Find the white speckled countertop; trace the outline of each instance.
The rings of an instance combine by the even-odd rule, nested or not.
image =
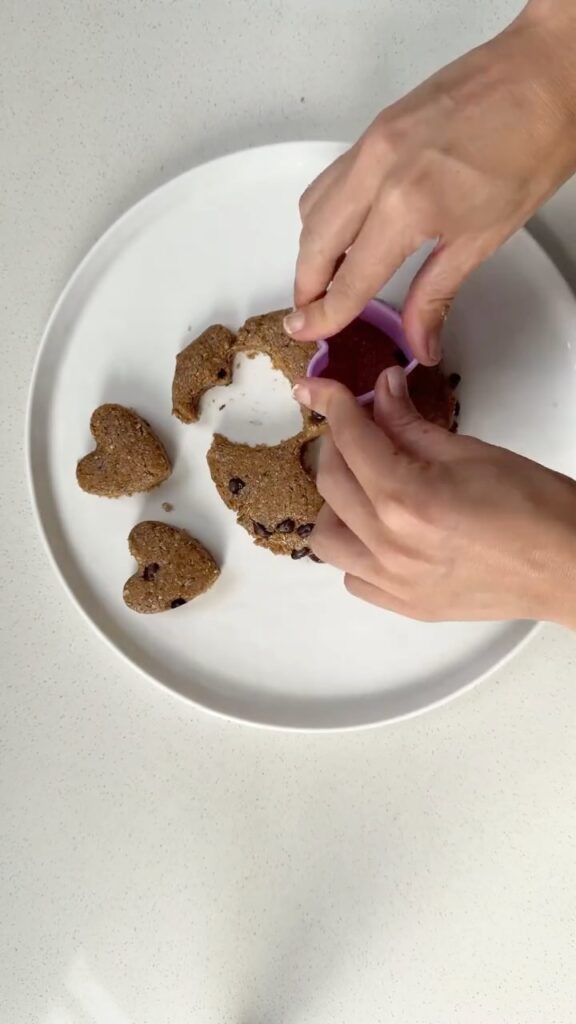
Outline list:
[[[202,159],[257,142],[303,137],[352,138],[377,109],[444,62],[500,27],[520,6],[515,0],[135,0],[0,0],[0,473],[0,644],[0,1023],[18,1024],[573,1024],[576,921],[576,640],[549,627],[511,665],[472,693],[421,719],[361,734],[323,737],[272,734],[213,719],[155,689],[118,661],[82,622],[51,571],[32,522],[23,472],[23,414],[31,365],[44,322],[63,283],[88,247],[118,214],[153,187]],[[540,216],[535,231],[574,285],[576,272],[576,187],[571,185]]]

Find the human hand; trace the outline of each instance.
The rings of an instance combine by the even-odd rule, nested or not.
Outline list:
[[[421,419],[408,397],[405,373],[397,366],[382,373],[377,384],[372,421],[344,386],[325,379],[304,379],[294,388],[297,400],[326,417],[330,430],[322,439],[316,485],[325,500],[309,542],[314,554],[345,572],[345,586],[357,597],[412,618],[431,621],[448,620],[545,619],[576,627],[576,482],[519,456],[469,437],[452,434]]]
[[[532,0],[522,15],[501,35],[446,67],[378,116],[358,142],[314,181],[301,198],[302,231],[295,283],[295,312],[286,318],[285,329],[299,341],[331,336],[352,320],[405,260],[427,240],[437,240],[436,247],[413,282],[404,309],[404,328],[416,357],[427,365],[437,362],[441,355],[440,330],[450,304],[465,277],[496,249],[576,170],[576,77],[573,60],[576,43],[576,6],[572,0]]]

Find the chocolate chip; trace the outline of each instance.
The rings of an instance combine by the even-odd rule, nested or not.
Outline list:
[[[292,533],[295,528],[295,523],[293,519],[287,518],[279,523],[276,527],[276,532],[286,534]]]
[[[148,581],[152,581],[155,577],[160,567],[158,563],[151,563],[146,565],[144,569],[142,574],[144,580]]]
[[[227,376],[227,372],[226,369],[222,368],[218,370],[217,374],[217,378],[221,380],[225,378]]]
[[[453,389],[457,388],[461,381],[461,375],[457,373],[451,373],[448,378],[448,382],[451,388]]]
[[[460,414],[461,408],[460,402],[458,400],[455,405],[454,412],[455,417],[458,418]]]
[[[310,412],[310,417],[313,422],[319,424],[325,422],[326,418],[325,416],[314,411]]]
[[[187,603],[186,599],[182,598],[183,597],[179,597],[171,601],[170,608],[174,609],[181,606],[186,604]]]
[[[311,560],[316,563],[323,564],[322,560],[312,552],[311,552],[309,556],[310,560]]]
[[[298,549],[293,549],[291,553],[291,559],[296,560],[301,559],[310,555],[310,548],[305,547]]]
[[[264,524],[254,521],[252,521],[253,528],[256,535],[263,537],[270,537],[274,531],[268,529]]]
[[[245,486],[245,482],[239,478],[231,478],[228,485],[231,494],[237,494],[241,492]]]
[[[313,531],[314,527],[314,523],[307,523],[301,525],[297,527],[296,532],[301,537],[305,537],[309,535]]]

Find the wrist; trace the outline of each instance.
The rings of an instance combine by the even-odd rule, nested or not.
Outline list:
[[[525,70],[527,85],[535,88],[545,106],[552,121],[567,134],[566,143],[570,143],[572,163],[568,173],[576,171],[576,144],[572,138],[576,133],[576,70],[574,62],[574,53],[576,49],[576,5],[573,0],[529,0],[525,8],[504,34],[509,33],[519,40],[526,57]]]
[[[536,613],[533,617],[564,626],[576,631],[576,485],[573,485],[575,493],[573,526],[571,530],[566,523],[560,530],[560,536],[550,538],[552,542],[547,553],[547,570],[540,586]]]

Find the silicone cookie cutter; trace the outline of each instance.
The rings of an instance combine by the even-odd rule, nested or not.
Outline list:
[[[366,306],[359,315],[357,319],[363,320],[382,331],[384,335],[391,339],[403,354],[407,361],[405,372],[407,376],[418,364],[409,346],[403,329],[401,315],[396,309],[382,300],[373,299]],[[317,349],[308,366],[307,377],[318,377],[325,371],[329,364],[329,340],[321,339],[317,343]],[[374,399],[374,389],[356,397],[358,401],[362,405],[371,403]]]

